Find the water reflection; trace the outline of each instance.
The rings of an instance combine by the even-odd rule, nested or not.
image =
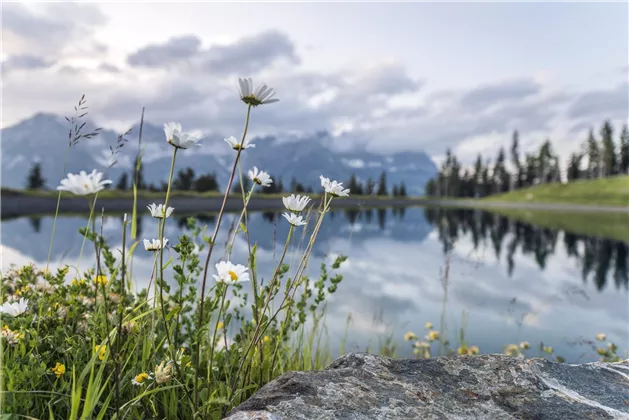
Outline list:
[[[309,267],[309,275],[318,277],[320,263],[339,253],[350,256],[339,271],[345,276],[336,293],[329,298],[326,317],[329,342],[334,353],[345,336],[346,319],[352,314],[345,348],[349,351],[375,350],[392,334],[400,355],[410,356],[410,349],[402,340],[402,334],[410,329],[420,333],[426,320],[440,325],[444,292],[442,280],[447,255],[449,259],[449,287],[445,323],[452,335],[461,325],[461,313],[468,313],[466,336],[484,352],[502,352],[505,343],[524,341],[550,343],[570,362],[596,360],[598,356],[572,344],[604,331],[623,348],[629,348],[628,321],[628,244],[539,227],[481,211],[429,208],[361,209],[334,211],[322,226]],[[32,217],[1,221],[3,271],[11,263],[22,264],[32,261],[45,265],[53,217]],[[257,262],[261,280],[265,280],[273,271],[288,232],[288,225],[279,213],[249,213],[249,235],[257,245]],[[85,226],[86,218],[73,216],[58,218],[53,256],[56,267],[64,263],[76,265],[82,241],[77,229]],[[187,221],[191,216],[211,234],[216,222],[216,215],[177,215],[166,227],[166,236],[173,239],[184,233],[190,234]],[[140,287],[148,281],[152,266],[151,256],[139,249],[134,254],[133,272]],[[103,218],[103,233],[114,249],[121,246],[122,215]],[[153,218],[145,216],[138,219],[138,238],[157,236],[157,225]],[[228,214],[222,224],[217,243],[225,244],[228,232],[237,222],[238,214]],[[247,257],[247,247],[242,234],[234,245],[233,260],[244,261]],[[287,259],[288,264],[297,262],[304,242],[301,230]],[[94,259],[86,248],[81,267]],[[225,257],[221,248],[215,259]]]
[[[628,266],[628,244],[624,242],[585,236],[567,232],[560,236],[560,231],[536,226],[491,213],[467,209],[453,209],[427,208],[424,210],[426,219],[435,227],[445,253],[460,237],[469,236],[476,249],[490,243],[497,259],[505,258],[508,276],[512,276],[515,268],[514,255],[518,252],[533,259],[542,271],[546,268],[548,261],[555,253],[560,239],[568,256],[581,268],[581,275],[584,282],[592,281],[598,290],[603,290],[608,281],[612,281],[617,289],[624,288],[626,291],[629,285]]]

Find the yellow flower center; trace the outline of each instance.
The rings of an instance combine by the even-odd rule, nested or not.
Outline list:
[[[147,380],[149,376],[145,373],[140,373],[135,377],[135,381],[138,383],[142,383]]]
[[[234,281],[238,280],[238,274],[233,271],[229,271],[229,274],[232,281]]]
[[[89,187],[89,186],[86,182],[84,185],[84,188],[88,189]]]

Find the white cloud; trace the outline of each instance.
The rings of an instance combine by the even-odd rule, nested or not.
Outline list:
[[[625,72],[618,72],[627,49],[627,43],[612,35],[614,24],[592,34],[583,34],[581,20],[594,14],[617,20],[623,5],[594,9],[586,5],[561,5],[562,14],[550,5],[536,4],[537,18],[543,21],[559,14],[564,17],[556,33],[541,34],[529,25],[521,26],[531,10],[521,5],[457,5],[457,14],[438,4],[399,4],[386,8],[370,4],[343,4],[281,5],[282,19],[273,5],[250,5],[246,17],[236,5],[220,4],[80,4],[70,3],[46,5],[5,4],[2,30],[4,74],[3,126],[42,110],[65,115],[82,93],[87,93],[91,114],[104,127],[121,128],[137,121],[140,107],[147,106],[147,119],[158,124],[175,118],[188,126],[206,131],[232,133],[241,129],[243,114],[236,97],[235,76],[252,76],[259,82],[266,81],[276,89],[281,102],[257,110],[252,132],[259,134],[310,133],[324,129],[341,138],[346,149],[359,142],[375,152],[424,149],[435,159],[451,146],[468,165],[488,145],[495,155],[498,144],[508,147],[513,129],[519,129],[525,147],[534,148],[549,135],[562,155],[576,148],[575,140],[590,123],[598,125],[605,116],[618,121],[627,116]],[[588,54],[561,48],[566,33],[576,40],[598,41],[605,47]],[[438,23],[446,12],[452,19],[447,29]],[[610,77],[591,77],[609,70],[600,63],[609,63]],[[478,18],[485,22],[483,32],[476,27]],[[340,19],[343,13],[354,16],[353,20]],[[186,22],[185,27],[170,24],[174,21]],[[516,47],[518,54],[503,55]],[[420,16],[410,23],[407,16]],[[577,124],[582,131],[570,132]],[[519,31],[504,31],[519,26]]]

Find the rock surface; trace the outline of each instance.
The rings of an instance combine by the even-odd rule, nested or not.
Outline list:
[[[371,419],[396,420],[423,419],[537,419],[542,420],[629,419],[629,360],[617,363],[594,363],[578,365],[560,364],[541,359],[521,359],[500,355],[463,356],[426,359],[391,359],[363,353],[353,353],[339,358],[322,372],[289,372],[266,385],[250,398],[229,413],[227,420],[318,420],[339,419],[356,420]]]

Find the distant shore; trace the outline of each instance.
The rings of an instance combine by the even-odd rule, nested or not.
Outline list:
[[[57,203],[56,197],[21,196],[3,196],[0,205],[1,218],[13,218],[23,216],[47,214],[54,214]],[[440,201],[421,198],[355,198],[350,197],[333,200],[332,208],[391,207],[431,205]],[[174,196],[169,199],[169,206],[173,207],[182,213],[214,213],[220,210],[223,199],[222,197],[196,197]],[[104,207],[106,213],[131,213],[133,209],[133,198],[99,198],[97,202],[97,211]],[[280,197],[252,197],[247,207],[249,211],[280,211],[285,208]],[[59,205],[59,213],[76,213],[89,212],[89,205],[87,199],[80,197],[63,197]],[[241,211],[243,207],[242,197],[228,197],[225,208],[229,212]],[[163,199],[137,197],[138,212],[142,213],[147,212],[146,207],[152,203],[163,203]],[[319,205],[320,199],[316,198],[311,202],[315,206]]]
[[[335,199],[332,203],[332,208],[349,209],[388,207],[440,206],[476,208],[489,210],[494,209],[508,209],[554,211],[606,213],[629,213],[629,208],[625,207],[547,203],[520,203],[477,200],[448,200],[419,197],[362,197]],[[10,194],[3,191],[0,203],[0,214],[3,219],[34,215],[54,214],[57,203],[57,196],[49,195],[43,196],[23,194]],[[223,200],[222,196],[181,196],[175,195],[169,201],[169,206],[176,208],[178,212],[186,214],[203,213],[214,213],[219,211]],[[104,197],[98,199],[97,212],[104,208],[106,213],[132,213],[134,200],[130,197]],[[251,211],[282,211],[284,207],[280,195],[276,196],[253,196],[247,208]],[[59,213],[78,213],[89,212],[89,205],[87,199],[80,197],[63,197],[59,206]],[[138,213],[145,213],[149,204],[163,202],[163,198],[139,196],[138,201]],[[225,208],[229,212],[242,211],[243,202],[239,196],[228,197]],[[320,198],[314,197],[312,204],[318,206]]]

